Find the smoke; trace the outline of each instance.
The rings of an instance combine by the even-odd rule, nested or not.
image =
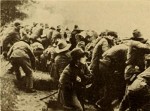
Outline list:
[[[149,23],[150,17],[149,13],[150,9],[150,2],[146,1],[116,1],[106,0],[108,1],[100,1],[96,0],[92,1],[88,0],[76,0],[78,1],[72,0],[71,1],[65,0],[66,1],[58,0],[44,0],[40,1],[36,2],[38,3],[31,4],[27,6],[22,6],[22,11],[24,11],[28,16],[28,18],[24,21],[27,23],[37,22],[40,23],[47,23],[51,26],[57,27],[55,26],[60,25],[71,28],[72,29],[75,24],[79,25],[80,28],[87,29],[91,29],[95,30],[99,33],[102,31],[107,30],[105,29],[112,30],[118,32],[119,36],[128,37],[132,36],[132,31],[137,28],[143,33],[143,35],[147,37],[150,36],[149,31],[150,24]]]
[[[48,1],[38,1],[37,3],[28,5],[28,7],[26,6],[22,6],[21,8],[22,12],[26,13],[28,16],[29,17],[25,19],[24,22],[29,24],[34,22],[41,23],[47,23],[51,26],[63,25],[64,26],[71,26],[76,24],[74,23],[78,23],[72,19],[74,19],[74,17],[69,16],[71,15],[69,9],[70,11],[69,7],[67,8],[66,4],[64,2]]]

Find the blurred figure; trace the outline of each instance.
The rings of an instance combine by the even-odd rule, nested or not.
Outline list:
[[[61,32],[61,26],[60,25],[56,27],[58,28],[53,32],[52,38],[51,41],[52,39],[52,43],[53,47],[55,45],[57,45],[58,41],[58,39],[63,39],[63,34]]]
[[[33,23],[31,29],[31,35],[34,31],[35,33],[36,27],[38,23],[34,22]]]
[[[84,41],[85,43],[86,45],[86,43],[85,39],[87,35],[86,32],[87,31],[83,31],[80,33],[75,35],[76,45],[81,41]]]
[[[25,25],[27,26],[23,26],[25,27],[20,30],[21,39],[24,39],[22,38],[26,37],[30,38],[30,31],[31,29],[29,25]]]
[[[112,31],[108,31],[107,34],[106,38],[108,42],[110,47],[114,46],[115,44],[116,46],[116,41],[118,38],[118,36],[116,32]]]
[[[20,41],[21,37],[20,35],[21,23],[20,21],[16,21],[13,23],[13,27],[12,30],[8,32],[6,36],[3,40],[2,44],[3,50],[3,54],[6,59],[7,57],[6,58],[7,54],[7,53],[10,47],[16,42]]]
[[[10,47],[12,47],[13,44],[19,41],[20,41],[21,37],[20,35],[21,23],[20,21],[16,21],[11,25],[13,26],[11,31],[9,31],[3,40],[2,45],[2,49],[4,58],[7,59],[7,52],[9,51]],[[14,70],[13,67],[10,67],[7,72],[8,74],[12,74]]]
[[[67,27],[64,33],[64,38],[68,44],[69,43],[70,43],[71,32]]]
[[[56,62],[54,60],[57,55],[56,50],[55,52],[56,45],[55,47],[51,46],[48,47],[48,48],[44,50],[42,55],[40,57],[41,63],[44,68],[45,66],[46,71],[48,71],[52,77],[52,74],[53,76],[55,72],[55,68],[53,68],[55,64],[54,62]]]
[[[70,40],[71,46],[70,50],[74,49],[76,46],[77,45],[75,36],[77,35],[75,34],[78,34],[84,30],[80,29],[78,25],[74,25],[74,28],[72,32],[71,31],[71,36]]]
[[[41,42],[35,42],[30,45],[32,49],[36,59],[36,69],[38,69],[44,71],[46,70],[46,68],[44,64],[42,63],[41,58],[42,53],[43,55],[44,48]]]
[[[84,52],[85,50],[85,42],[83,41],[82,41],[78,42],[78,44],[76,46],[76,48],[81,48]]]
[[[89,52],[89,56],[88,61],[91,61],[92,57],[92,55],[94,48],[96,44],[96,42],[97,36],[93,35],[96,33],[93,31],[89,31],[87,37],[86,36],[87,42],[88,43],[85,47],[85,51]]]
[[[55,28],[54,27],[50,27],[47,37],[48,41],[48,43],[51,47],[52,45],[52,39],[53,33],[55,30]]]
[[[32,30],[31,38],[32,42],[34,42],[39,38],[40,38],[43,33],[43,25],[41,24],[37,24]]]
[[[41,38],[42,44],[44,47],[45,48],[47,48],[50,44],[48,39],[49,31],[50,33],[49,25],[47,24],[45,24],[43,30],[43,32],[40,38]]]
[[[53,74],[52,78],[53,77],[55,81],[58,81],[60,76],[60,75],[64,69],[69,63],[71,59],[70,54],[69,48],[71,47],[71,44],[68,44],[65,40],[61,40],[57,45],[57,48],[56,46],[55,50],[57,54],[57,57],[56,55],[54,62],[55,60],[56,70],[56,74]]]

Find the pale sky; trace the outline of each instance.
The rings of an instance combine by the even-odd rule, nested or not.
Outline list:
[[[81,28],[86,29],[93,29],[97,31],[99,33],[107,29],[117,31],[119,36],[128,37],[132,36],[132,31],[137,28],[137,29],[141,30],[142,33],[145,38],[149,38],[150,36],[150,1],[148,0],[96,0],[54,0],[41,0],[38,5],[28,8],[30,9],[26,12],[29,14],[29,20],[31,20],[39,22],[46,22],[52,25],[56,26],[60,24],[61,25],[67,26],[71,28],[76,24],[80,26]]]

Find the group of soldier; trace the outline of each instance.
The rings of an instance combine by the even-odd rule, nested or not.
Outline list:
[[[99,34],[92,30],[81,30],[77,24],[72,31],[59,25],[55,28],[51,27],[47,24],[37,23],[33,23],[33,25],[26,25],[22,26],[21,22],[15,21],[12,26],[8,28],[6,34],[3,34],[3,43],[2,45],[3,57],[11,63],[12,67],[8,69],[8,73],[12,73],[15,72],[17,80],[21,82],[21,76],[20,67],[22,68],[25,74],[26,78],[26,82],[25,91],[28,93],[32,93],[37,91],[33,88],[34,80],[32,70],[37,70],[48,71],[54,83],[57,87],[58,91],[58,101],[63,107],[65,111],[85,111],[84,104],[86,102],[93,104],[97,110],[102,111],[113,111],[113,104],[115,100],[119,103],[119,111],[126,111],[127,109],[130,111],[136,111],[144,105],[148,103],[150,99],[150,89],[149,87],[150,83],[149,60],[148,55],[150,52],[150,43],[148,39],[143,38],[141,32],[136,29],[133,32],[133,37],[128,39],[120,40],[116,32],[107,30]]]

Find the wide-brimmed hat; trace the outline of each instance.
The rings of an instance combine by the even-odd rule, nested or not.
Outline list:
[[[113,36],[114,38],[118,38],[117,32],[112,31],[108,31],[107,34],[107,36]]]
[[[134,29],[132,33],[134,38],[137,38],[141,37],[142,34],[141,33],[138,29],[135,29],[135,31]]]
[[[57,45],[57,47],[55,49],[56,53],[58,53],[65,52],[65,51],[69,50],[69,49],[71,46],[71,44],[68,44],[65,40],[61,40]]]
[[[134,34],[141,33],[138,29],[135,29],[135,31],[134,29],[132,33]]]
[[[54,30],[56,29],[52,26],[52,27],[49,28],[53,30]]]
[[[75,60],[80,59],[80,58],[85,56],[87,53],[85,52],[80,48],[74,48],[71,52],[71,56],[73,60]]]

